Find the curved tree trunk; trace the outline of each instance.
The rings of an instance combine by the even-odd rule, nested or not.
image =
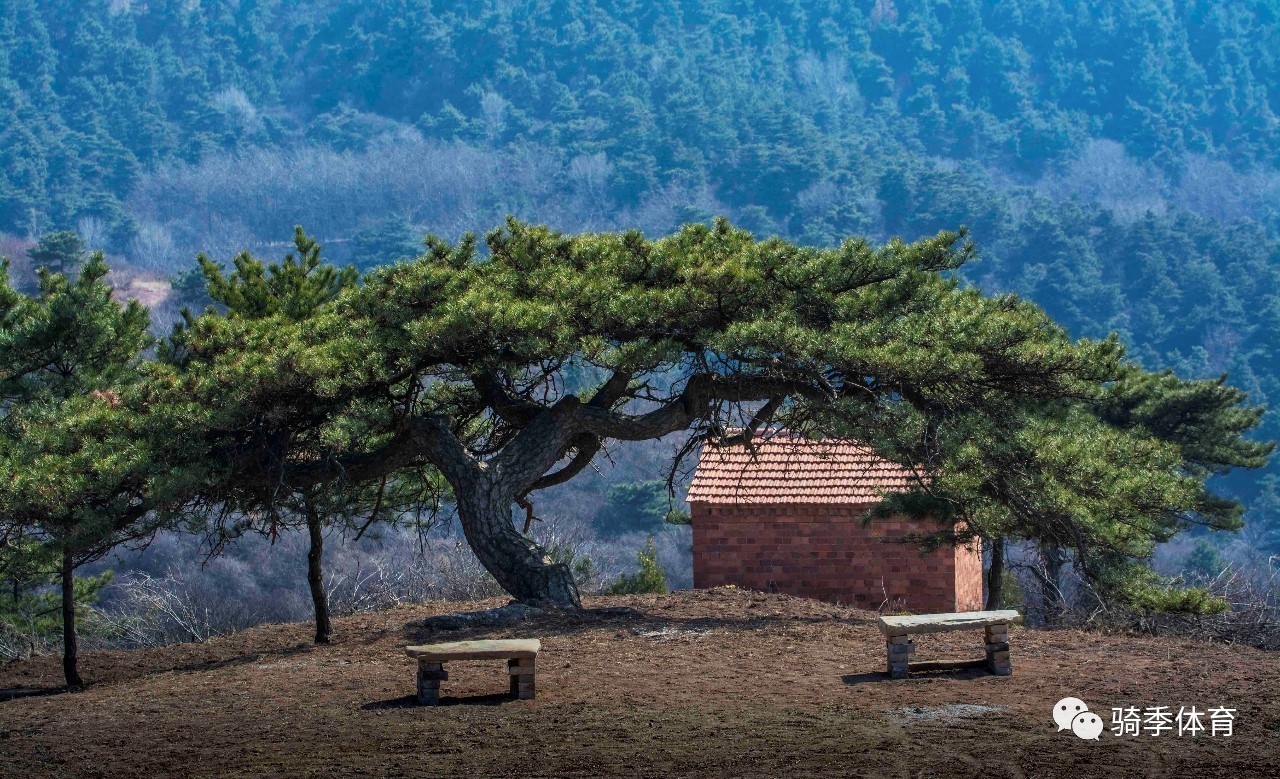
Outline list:
[[[313,504],[307,500],[305,507],[310,544],[307,557],[308,567],[307,577],[315,613],[315,644],[330,644],[331,632],[331,624],[329,606],[324,585],[322,564],[324,543],[321,517]]]
[[[1003,597],[1003,576],[1005,568],[1004,556],[1005,552],[1005,542],[1002,536],[992,539],[991,556],[991,563],[987,577],[987,595],[984,609],[989,610],[999,610]]]
[[[466,539],[481,563],[507,592],[519,601],[577,608],[581,606],[578,590],[568,565],[552,562],[541,547],[517,531],[512,521],[511,508],[515,501],[506,491],[481,483],[463,491],[455,488],[458,512]]]
[[[78,647],[75,620],[74,567],[72,557],[68,551],[64,551],[62,561],[61,572],[63,638],[64,648],[62,664],[66,683],[69,687],[76,688],[83,687],[84,683],[78,672]]]

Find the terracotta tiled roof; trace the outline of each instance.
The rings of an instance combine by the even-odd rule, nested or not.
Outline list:
[[[700,501],[735,504],[856,504],[877,502],[887,493],[905,490],[914,478],[910,471],[877,455],[868,447],[849,440],[808,440],[784,435],[766,438],[756,437],[754,454],[742,445],[728,446],[705,445],[687,496],[689,502]]]

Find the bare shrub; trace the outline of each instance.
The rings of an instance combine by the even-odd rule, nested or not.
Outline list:
[[[1280,649],[1280,556],[1239,558],[1209,579],[1175,577],[1172,583],[1202,586],[1228,603],[1227,611],[1208,615],[1161,613],[1115,605],[1102,597],[1070,566],[1065,566],[1057,583],[1056,599],[1063,605],[1046,604],[1043,595],[1051,579],[1033,555],[1027,555],[1024,547],[1022,557],[1010,567],[1027,599],[1022,603],[1029,626],[1086,629],[1109,633],[1182,636],[1214,642],[1242,644],[1270,650]]]
[[[1040,189],[1058,200],[1073,198],[1098,204],[1114,212],[1119,219],[1127,221],[1135,220],[1150,212],[1159,215],[1166,213],[1167,205],[1164,195],[1168,188],[1166,179],[1152,164],[1138,162],[1129,156],[1120,142],[1107,139],[1094,139],[1082,147],[1078,154],[1062,165],[1060,171],[1046,175],[1039,185]]]
[[[393,543],[384,543],[373,549],[361,549],[351,544],[343,544],[330,562],[326,585],[331,610],[336,616],[378,610],[405,603],[417,603],[430,600],[463,601],[499,596],[504,592],[460,538],[438,539],[429,545],[410,542],[405,533],[394,533]]]
[[[1224,222],[1247,218],[1262,219],[1267,202],[1274,202],[1280,189],[1280,173],[1273,170],[1238,172],[1229,163],[1199,155],[1188,155],[1184,168],[1171,198],[1174,204],[1189,211]]]
[[[804,52],[799,56],[796,66],[797,79],[810,106],[829,112],[837,122],[843,122],[847,115],[862,112],[863,101],[855,79],[850,72],[847,58],[835,52],[828,52],[823,58],[812,52]]]
[[[5,233],[0,233],[0,258],[7,258],[9,262],[9,273],[11,281],[15,287],[24,290],[34,289],[36,283],[36,273],[27,253],[30,248],[34,246],[35,242],[25,238]]]
[[[581,197],[600,200],[605,197],[609,179],[613,171],[613,166],[604,152],[580,155],[570,162],[568,170],[568,178],[576,193]]]
[[[505,118],[508,106],[508,101],[496,92],[489,91],[482,96],[480,102],[480,110],[484,123],[486,135],[491,142],[499,136],[505,126]]]
[[[246,628],[272,621],[288,621],[305,618],[299,609],[258,597],[251,591],[240,593],[227,590],[226,581],[237,577],[226,575],[236,566],[222,566],[221,575],[199,568],[192,574],[175,567],[158,577],[142,571],[130,571],[116,578],[109,587],[107,604],[93,609],[84,624],[91,644],[131,647],[151,647],[183,642],[202,642],[214,637],[229,635]]]
[[[246,244],[285,240],[300,223],[323,241],[348,238],[362,225],[396,213],[451,238],[476,225],[497,222],[525,197],[540,203],[547,186],[544,166],[558,164],[542,155],[521,156],[458,143],[424,140],[415,131],[409,131],[379,140],[364,152],[343,152],[312,146],[211,155],[194,165],[170,164],[142,178],[128,201],[129,209],[140,221],[169,225],[183,255],[210,248],[225,256],[231,249],[255,248]]]
[[[621,221],[624,226],[638,228],[651,237],[664,235],[678,228],[685,222],[728,213],[728,208],[718,200],[709,186],[692,187],[672,182],[645,195],[637,207],[625,213]]]
[[[105,220],[95,216],[83,216],[76,221],[76,232],[80,235],[88,251],[105,250],[110,237],[109,228]]]
[[[177,247],[168,229],[160,224],[145,222],[139,225],[137,232],[130,242],[128,254],[133,264],[146,269],[167,273],[176,269],[178,257]]]
[[[147,548],[100,563],[94,570],[108,567],[121,570],[83,620],[85,646],[114,648],[153,647],[179,642],[201,642],[264,623],[302,621],[313,617],[306,581],[306,544],[302,534],[286,534],[273,543],[248,537],[210,560],[200,537],[165,532]],[[478,561],[454,522],[446,520],[426,533],[392,527],[357,542],[331,529],[337,543],[326,544],[326,585],[332,614],[340,616],[429,601],[469,601],[502,596],[504,591]],[[571,513],[534,523],[534,536],[556,560],[570,565],[583,594],[596,594],[636,568],[637,551],[645,546],[648,536],[639,532],[601,540],[586,520]],[[669,527],[653,536],[658,559],[673,588],[692,586],[689,527]],[[58,651],[44,639],[35,642],[0,624],[0,656]]]
[[[232,119],[243,131],[254,132],[262,131],[262,121],[257,110],[243,90],[238,87],[230,86],[213,95],[210,101],[212,106]]]

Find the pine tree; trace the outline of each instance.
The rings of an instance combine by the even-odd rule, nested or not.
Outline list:
[[[441,484],[428,472],[408,469],[392,478],[371,479],[367,482],[318,483],[292,489],[282,484],[271,490],[239,489],[233,481],[215,482],[210,497],[211,534],[217,549],[249,531],[275,536],[281,529],[302,527],[308,532],[307,581],[314,609],[316,644],[330,643],[332,628],[323,564],[325,532],[336,527],[353,531],[357,538],[376,522],[401,521],[434,510],[442,501]],[[245,252],[235,257],[229,274],[203,255],[198,258],[209,296],[220,308],[195,317],[188,312],[167,348],[168,360],[194,371],[226,344],[203,340],[199,334],[223,325],[243,325],[253,329],[293,326],[307,327],[333,306],[341,294],[355,287],[359,275],[354,267],[339,268],[321,260],[321,245],[298,228],[294,237],[295,250],[280,263],[267,265]],[[260,440],[268,443],[277,457],[315,461],[326,459],[330,444],[307,424],[282,424],[266,415],[251,420]],[[341,419],[345,435],[358,437],[365,424],[358,413]],[[236,356],[252,359],[254,355],[241,352]]]
[[[200,317],[184,336],[183,351],[198,356],[156,376],[158,428],[193,443],[194,469],[206,466],[209,494],[298,491],[324,484],[338,491],[430,465],[449,483],[464,531],[482,565],[517,599],[578,605],[572,572],[518,530],[511,507],[529,505],[538,490],[564,483],[588,467],[607,441],[648,440],[686,431],[698,439],[724,435],[726,428],[783,424],[804,434],[859,437],[890,458],[917,466],[947,525],[934,542],[964,542],[976,535],[1072,546],[1080,569],[1100,590],[1145,605],[1185,609],[1212,608],[1202,593],[1182,594],[1163,585],[1144,564],[1154,545],[1179,531],[1188,513],[1228,518],[1203,485],[1210,472],[1259,464],[1269,450],[1240,443],[1259,418],[1239,394],[1209,392],[1208,417],[1174,400],[1203,390],[1169,375],[1154,380],[1170,401],[1148,418],[1149,405],[1116,394],[1147,374],[1126,361],[1118,340],[1073,341],[1034,305],[1010,296],[988,297],[949,278],[974,249],[955,233],[876,248],[855,239],[827,251],[756,239],[722,220],[652,242],[633,232],[567,236],[512,220],[487,236],[489,254],[481,261],[473,237],[454,245],[430,238],[424,257],[373,273],[305,320]],[[1201,425],[1214,450],[1200,454],[1164,429]],[[605,377],[595,386],[573,391],[565,376],[580,375],[582,365]]]
[[[77,233],[70,231],[62,231],[43,236],[34,247],[27,251],[34,266],[38,268],[45,268],[53,274],[69,274],[75,271],[84,260],[86,251],[84,243]]]
[[[7,272],[0,278],[0,393],[7,409],[0,428],[0,521],[4,537],[18,543],[0,561],[19,575],[39,576],[46,565],[54,567],[62,592],[63,670],[69,687],[80,687],[75,619],[77,602],[75,568],[99,557],[124,540],[148,533],[135,524],[147,513],[145,502],[139,502],[139,484],[130,478],[136,447],[121,451],[106,442],[106,434],[126,413],[121,397],[137,380],[142,351],[150,344],[148,312],[134,300],[121,306],[104,280],[108,269],[100,252],[87,261],[76,278],[41,270],[37,295],[29,297],[15,291],[8,283]]]

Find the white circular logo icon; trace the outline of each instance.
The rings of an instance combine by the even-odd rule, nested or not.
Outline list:
[[[1053,708],[1053,718],[1058,727],[1059,731],[1072,729],[1072,723],[1075,717],[1082,712],[1088,712],[1088,706],[1082,700],[1072,697],[1062,698]]]
[[[1099,740],[1100,734],[1104,728],[1102,719],[1096,714],[1086,710],[1076,715],[1071,724],[1071,729],[1079,738],[1087,740]]]

